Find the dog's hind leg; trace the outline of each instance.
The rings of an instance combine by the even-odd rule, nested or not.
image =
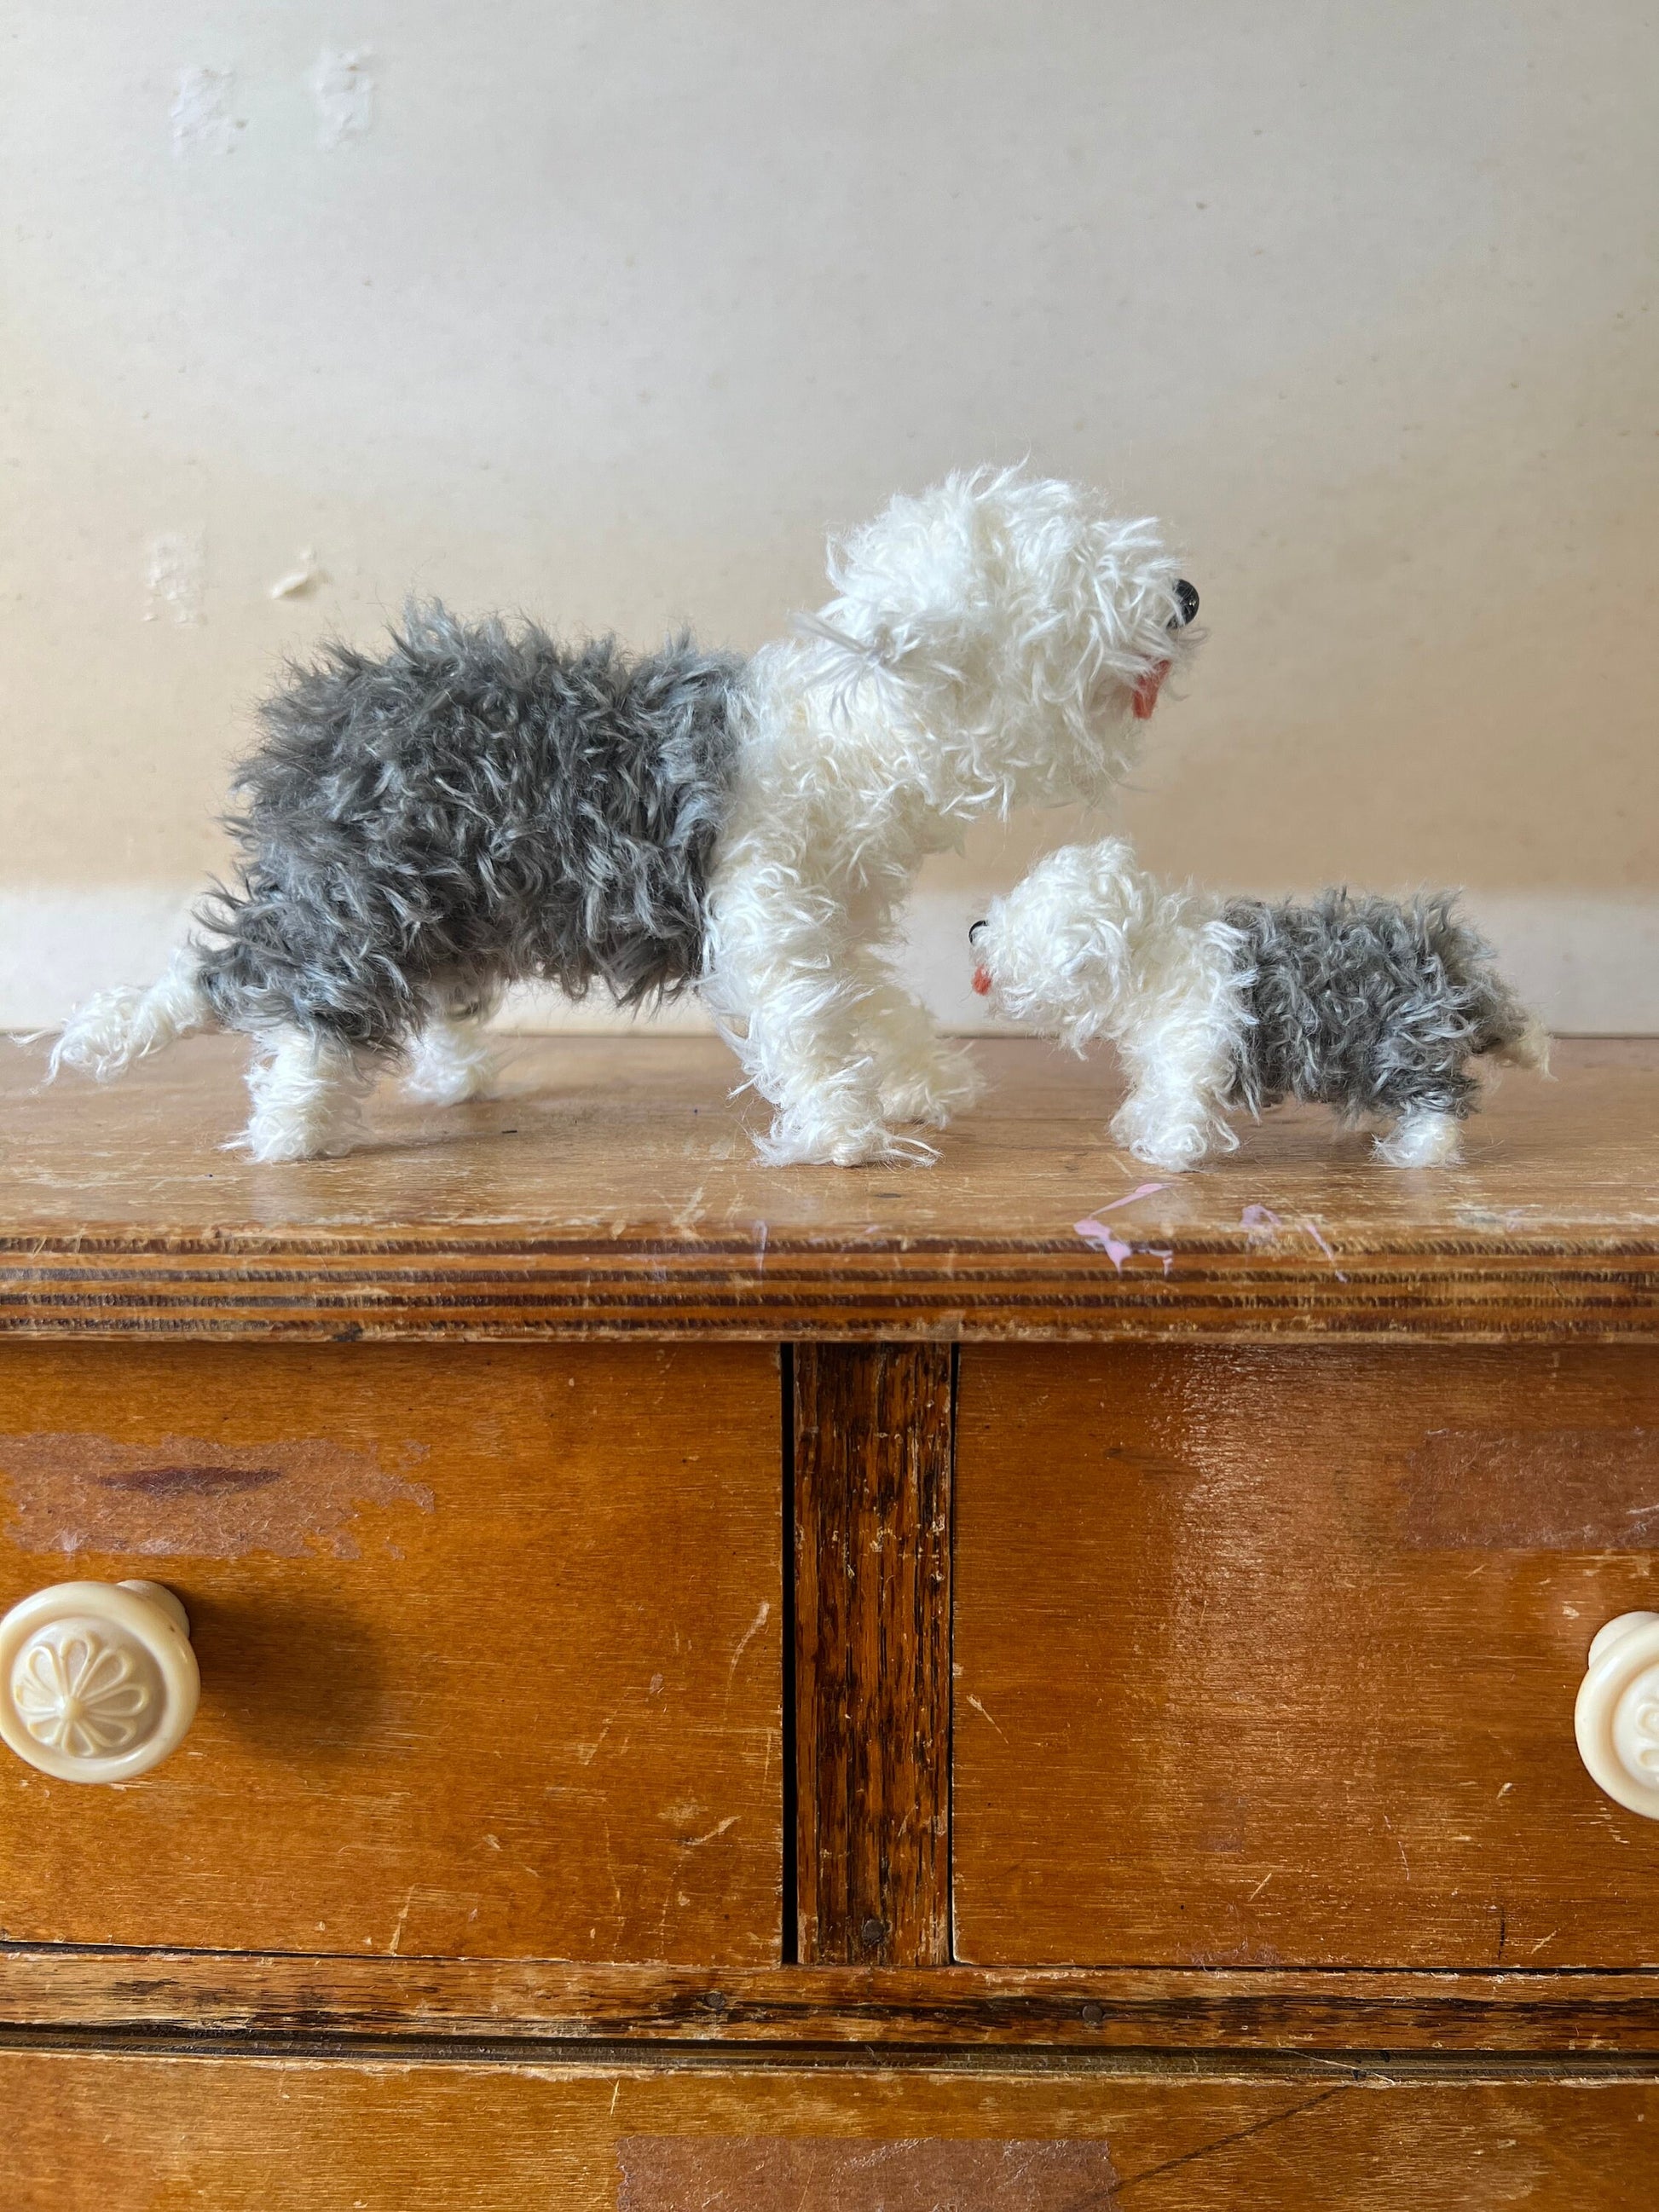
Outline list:
[[[349,1048],[336,1041],[291,1027],[260,1034],[258,1054],[246,1079],[253,1111],[238,1145],[260,1163],[283,1163],[321,1157],[348,1150],[360,1132],[359,1106],[368,1084]]]
[[[498,1072],[497,1059],[482,1013],[474,1010],[461,1013],[436,1009],[411,1042],[401,1086],[410,1099],[446,1106],[489,1095]]]

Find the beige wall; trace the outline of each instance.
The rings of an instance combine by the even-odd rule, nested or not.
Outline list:
[[[1165,704],[1125,821],[1153,865],[1246,889],[1463,881],[1560,1021],[1659,1027],[1656,564],[1659,16],[1629,0],[1388,4],[813,0],[297,5],[73,0],[15,15],[3,88],[3,821],[0,834],[0,1021],[46,1020],[81,988],[153,968],[192,888],[216,864],[223,771],[276,659],[332,627],[367,638],[410,587],[650,641],[684,617],[710,638],[752,644],[820,594],[822,532],[955,465],[1024,454],[1164,516],[1203,593],[1210,641],[1185,698]],[[958,928],[983,891],[1070,825],[1042,821],[936,871],[919,911],[920,957],[948,1011],[962,1006]],[[320,580],[270,597],[313,549]]]

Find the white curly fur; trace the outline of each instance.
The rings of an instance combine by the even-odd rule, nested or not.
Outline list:
[[[227,1149],[246,1151],[256,1162],[276,1164],[349,1152],[361,1135],[361,1103],[371,1084],[348,1048],[331,1040],[315,1038],[295,1029],[261,1033],[246,1079],[252,1109],[246,1130]]]
[[[430,1019],[410,1046],[401,1084],[405,1094],[415,1100],[438,1105],[453,1104],[488,1095],[496,1078],[497,1061],[489,1033],[482,1021],[470,1017],[441,1015]]]
[[[763,1151],[773,1163],[931,1158],[933,1148],[898,1130],[906,1121],[940,1127],[978,1095],[978,1079],[963,1050],[938,1038],[927,1012],[896,983],[888,962],[902,901],[925,855],[957,846],[973,822],[1022,806],[1103,801],[1131,764],[1135,690],[1190,648],[1178,624],[1177,570],[1148,522],[1115,520],[1087,493],[1011,471],[954,477],[920,497],[901,497],[831,552],[836,597],[789,641],[763,647],[744,678],[738,784],[711,877],[705,998],[775,1117]]]
[[[119,1078],[137,1060],[161,1050],[182,1037],[216,1025],[216,1017],[197,981],[198,957],[191,947],[177,950],[160,981],[147,988],[121,987],[97,994],[80,1007],[61,1032],[50,1055],[48,1080],[67,1066],[105,1083]]]
[[[1406,1167],[1446,1166],[1462,1164],[1462,1156],[1461,1126],[1455,1117],[1443,1112],[1419,1109],[1403,1114],[1390,1133],[1377,1138],[1375,1148],[1377,1155],[1390,1165]]]
[[[1114,1137],[1147,1164],[1177,1171],[1237,1144],[1224,1109],[1248,1016],[1238,933],[1217,918],[1213,906],[1192,892],[1164,888],[1138,866],[1127,842],[1110,841],[1060,848],[1041,860],[1012,891],[994,902],[974,935],[980,986],[1002,1016],[1051,1031],[1078,1053],[1102,1035],[1116,1046],[1130,1080],[1129,1095],[1111,1123]]]

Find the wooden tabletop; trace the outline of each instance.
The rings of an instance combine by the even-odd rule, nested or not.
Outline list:
[[[69,1079],[44,1090],[42,1048],[0,1042],[0,1330],[49,1334],[511,1337],[564,1334],[934,1338],[1200,1335],[1241,1340],[1333,1334],[1479,1339],[1644,1339],[1659,1333],[1659,1042],[1582,1042],[1559,1046],[1554,1079],[1510,1073],[1473,1125],[1462,1169],[1392,1170],[1324,1112],[1285,1109],[1242,1129],[1238,1152],[1196,1174],[1164,1177],[1113,1146],[1106,1128],[1117,1085],[1106,1055],[1082,1064],[1038,1042],[985,1042],[977,1048],[990,1079],[983,1106],[943,1138],[933,1168],[767,1170],[749,1141],[764,1117],[752,1097],[732,1097],[736,1064],[714,1040],[647,1036],[520,1040],[500,1099],[452,1110],[410,1107],[386,1091],[371,1102],[371,1142],[343,1159],[260,1167],[221,1148],[242,1120],[240,1040],[195,1039],[106,1091]]]

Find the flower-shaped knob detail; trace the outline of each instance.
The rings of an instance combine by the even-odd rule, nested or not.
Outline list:
[[[53,1586],[24,1599],[0,1620],[0,1739],[28,1764],[58,1779],[90,1783],[121,1782],[146,1772],[176,1748],[193,1719],[199,1692],[199,1674],[184,1608],[173,1593],[151,1582],[78,1582]]]
[[[1609,1620],[1595,1636],[1589,1649],[1588,1668],[1577,1700],[1576,1735],[1583,1762],[1597,1784],[1620,1804],[1644,1817],[1659,1820],[1659,1612],[1632,1612]]]

